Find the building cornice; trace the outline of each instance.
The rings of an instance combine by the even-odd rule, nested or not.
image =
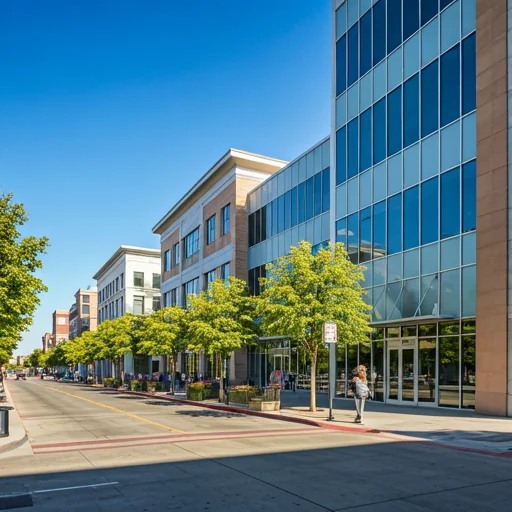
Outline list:
[[[93,279],[98,280],[106,273],[116,260],[118,260],[121,256],[130,254],[131,255],[137,255],[156,258],[160,259],[161,255],[161,249],[154,249],[132,246],[126,246],[122,245],[109,259],[100,269],[93,277]]]

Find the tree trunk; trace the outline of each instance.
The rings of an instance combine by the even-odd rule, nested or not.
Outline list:
[[[314,349],[311,360],[311,381],[310,379],[311,384],[310,395],[310,412],[316,412],[316,373],[317,361],[318,349],[317,345]]]
[[[219,402],[222,402],[224,398],[224,390],[223,385],[224,381],[223,374],[224,371],[223,362],[222,356],[220,354],[216,357],[218,357],[218,364],[220,368],[220,379],[219,398]]]

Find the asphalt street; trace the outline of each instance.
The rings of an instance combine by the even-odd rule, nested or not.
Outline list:
[[[403,511],[422,512],[509,510],[512,499],[512,459],[454,450],[411,441],[400,441],[381,435],[334,431],[287,422],[206,409],[82,386],[33,379],[25,381],[9,381],[8,386],[31,442],[0,460],[0,510],[105,511],[131,510],[242,511]]]

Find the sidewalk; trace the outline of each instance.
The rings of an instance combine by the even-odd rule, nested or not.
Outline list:
[[[2,390],[5,394],[6,401],[0,401],[0,407],[9,407],[9,429],[10,435],[6,437],[0,437],[0,459],[10,457],[16,455],[22,455],[31,454],[32,452],[28,443],[28,437],[19,414],[11,397],[6,381],[4,379],[3,386],[0,382],[0,397],[3,396]]]
[[[130,393],[185,403],[190,405],[265,417],[273,419],[304,423],[334,430],[357,432],[391,438],[396,441],[434,443],[439,446],[503,456],[512,458],[512,418],[503,418],[478,415],[472,410],[467,410],[389,405],[377,402],[366,402],[364,418],[364,425],[354,423],[355,415],[354,403],[352,399],[335,399],[333,405],[333,421],[328,421],[328,399],[326,394],[317,394],[317,413],[309,412],[309,391],[281,391],[281,410],[277,412],[262,412],[248,411],[247,406],[231,403],[227,406],[217,401],[207,401],[199,402],[187,400],[183,392],[174,396],[137,392]]]

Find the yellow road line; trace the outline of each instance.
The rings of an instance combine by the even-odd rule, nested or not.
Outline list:
[[[188,433],[156,422],[150,420],[121,410],[98,402],[88,399],[47,386],[44,386],[40,384],[35,384],[46,389],[50,389],[56,392],[64,394],[68,396],[76,398],[84,401],[125,415],[131,418],[156,426],[160,427],[166,430],[179,433],[188,435]]]

